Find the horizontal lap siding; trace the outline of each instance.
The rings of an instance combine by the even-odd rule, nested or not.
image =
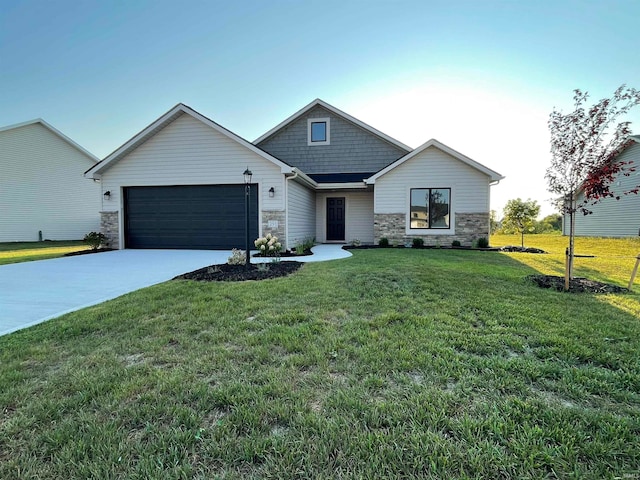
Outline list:
[[[408,188],[452,188],[451,196],[452,212],[469,213],[489,212],[489,177],[435,147],[431,147],[422,152],[379,178],[375,184],[375,213],[406,213],[408,209]]]
[[[608,198],[599,203],[589,207],[594,213],[586,216],[579,212],[576,215],[576,235],[581,236],[613,237],[634,236],[639,235],[640,227],[640,195],[632,194],[622,196],[622,192],[627,191],[640,184],[640,144],[636,143],[623,152],[618,158],[619,161],[632,161],[631,166],[637,169],[628,176],[620,175],[611,186],[611,191],[620,196],[618,201],[613,198]],[[569,235],[568,217],[567,215],[564,227],[564,234]]]
[[[124,186],[234,184],[243,184],[243,172],[248,167],[253,173],[252,183],[259,185],[259,204],[262,210],[284,210],[283,197],[283,177],[279,167],[244,146],[188,115],[184,114],[136,149],[105,172],[102,181],[104,191],[111,190],[111,199],[103,201],[103,211],[118,211],[121,205],[120,188]],[[268,191],[272,186],[276,190],[273,198],[269,197]]]
[[[316,237],[316,226],[315,193],[299,184],[291,180],[288,184],[288,204],[287,208],[288,222],[289,227],[288,232],[288,248],[292,248],[298,243],[308,238],[312,238]]]
[[[100,184],[83,177],[84,171],[94,165],[95,161],[40,124],[36,123],[0,132],[0,241],[37,241],[40,229],[44,239],[59,240],[81,239],[87,232],[100,230]]]
[[[373,192],[334,192],[330,193],[318,193],[316,200],[316,237],[318,242],[326,242],[326,197],[345,197],[346,203],[346,217],[345,240],[348,244],[355,239],[359,240],[363,243],[373,243],[374,239],[374,229]]]

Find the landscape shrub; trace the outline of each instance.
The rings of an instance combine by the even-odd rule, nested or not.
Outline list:
[[[477,248],[488,248],[489,246],[489,242],[487,238],[485,237],[480,237],[479,239],[478,237],[476,244]]]
[[[278,256],[282,248],[281,244],[278,240],[278,238],[270,233],[269,233],[264,237],[259,238],[254,241],[255,246],[259,251],[259,255],[267,257],[272,257]]]
[[[107,241],[107,237],[103,233],[99,232],[92,231],[85,235],[83,239],[84,243],[91,247],[92,250],[98,250],[101,245],[106,245]]]
[[[453,240],[455,241],[452,241],[452,247],[459,247],[461,246],[461,242],[457,240]]]
[[[385,237],[381,237],[378,243],[378,245],[381,247],[389,247],[389,240]]]
[[[412,248],[423,248],[424,246],[424,239],[417,237],[412,239]]]
[[[246,252],[242,250],[233,248],[231,256],[228,259],[227,263],[230,265],[244,265],[246,262]]]

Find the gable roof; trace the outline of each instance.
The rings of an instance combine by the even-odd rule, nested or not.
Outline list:
[[[99,159],[87,150],[65,135],[47,122],[40,118],[39,118],[28,121],[3,127],[0,127],[0,132],[4,132],[23,127],[32,125],[39,124],[50,131],[55,135],[71,146],[90,158],[94,162],[99,162]]]
[[[412,151],[412,148],[387,135],[350,115],[317,98],[313,101],[258,138],[252,143],[258,144],[270,137],[289,124],[293,122],[316,106],[320,106],[338,116],[358,126],[379,137],[387,142],[408,152]]]
[[[185,104],[179,103],[174,107],[148,126],[94,166],[85,172],[85,176],[92,178],[98,178],[101,174],[128,154],[175,120],[185,114],[203,123],[211,128],[245,147],[267,160],[280,167],[282,173],[290,173],[293,171],[292,167],[261,149],[234,133],[201,114]]]
[[[429,141],[402,157],[365,180],[366,184],[374,184],[377,179],[404,163],[428,148],[434,147],[444,152],[488,176],[492,182],[498,182],[505,177],[464,155],[447,146],[435,139],[430,139]]]

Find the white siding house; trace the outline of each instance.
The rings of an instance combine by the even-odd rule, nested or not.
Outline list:
[[[620,194],[620,199],[607,198],[598,203],[586,207],[594,213],[587,215],[577,212],[575,220],[575,235],[580,236],[609,237],[617,237],[636,236],[640,235],[640,194],[634,194],[622,195],[623,192],[631,190],[640,185],[640,136],[635,136],[630,139],[631,143],[620,153],[616,160],[619,161],[632,162],[629,166],[635,168],[636,172],[630,172],[629,176],[619,175],[610,187],[615,194]],[[563,234],[569,235],[569,216],[565,215],[563,226]],[[582,201],[584,197],[581,193],[578,198],[578,202]]]
[[[287,237],[289,247],[294,247],[299,243],[316,237],[316,227],[315,223],[316,215],[315,208],[316,196],[314,191],[294,181],[289,181],[287,192],[288,203],[287,210],[287,222],[288,228]]]
[[[6,127],[0,129],[0,242],[36,241],[40,239],[59,240],[82,239],[87,232],[100,230],[100,183],[86,179],[82,174],[97,163],[97,158],[40,118],[32,121]]]

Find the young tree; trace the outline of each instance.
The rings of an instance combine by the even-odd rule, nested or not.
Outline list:
[[[592,106],[587,105],[589,94],[580,90],[574,90],[574,111],[564,114],[554,108],[548,122],[551,139],[551,164],[545,175],[549,191],[558,196],[558,206],[561,213],[569,216],[569,235],[568,258],[565,280],[565,290],[573,274],[574,240],[575,234],[575,216],[578,211],[586,215],[591,213],[588,206],[606,197],[618,197],[609,188],[617,174],[629,175],[633,168],[628,163],[616,161],[616,154],[625,146],[631,132],[628,121],[615,122],[622,116],[627,114],[632,108],[640,103],[640,91],[622,85],[614,93],[612,97],[603,99]],[[582,199],[577,201],[581,193]]]
[[[504,216],[502,226],[505,231],[514,231],[521,234],[521,246],[524,247],[524,234],[528,231],[533,231],[535,225],[535,221],[540,211],[540,205],[534,200],[528,199],[526,202],[518,198],[508,201],[504,209]]]
[[[490,210],[489,221],[490,234],[495,234],[499,227],[500,227],[500,223],[497,216],[497,212],[494,209]]]

